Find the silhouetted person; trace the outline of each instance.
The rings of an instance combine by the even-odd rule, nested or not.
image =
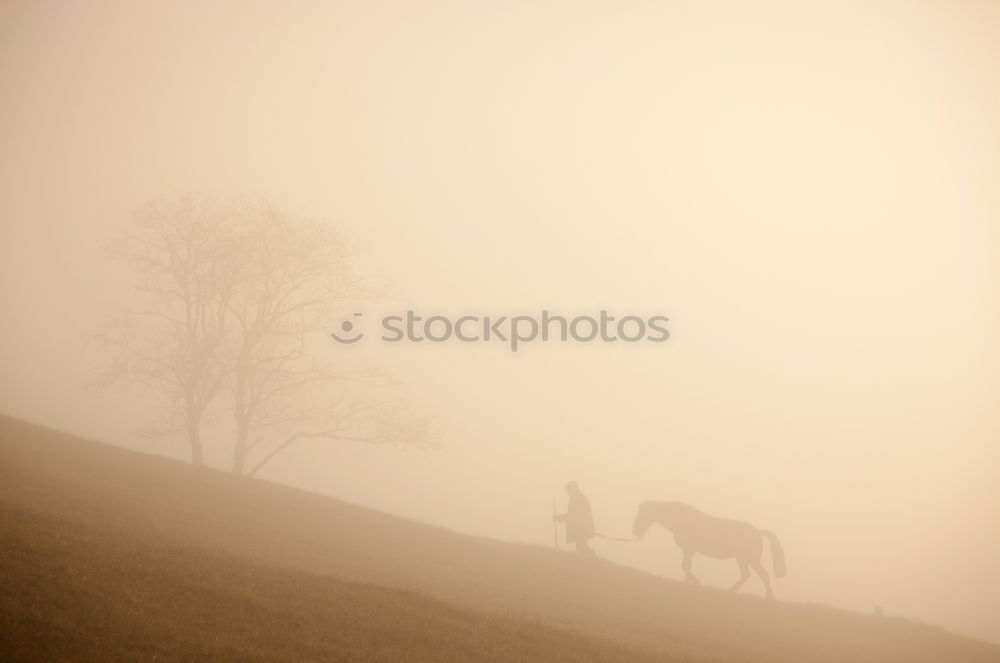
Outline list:
[[[589,555],[595,555],[589,547],[589,541],[594,535],[594,524],[589,500],[580,490],[576,481],[571,481],[565,485],[569,498],[566,513],[554,516],[555,521],[565,523],[566,528],[565,533],[566,541],[571,544],[575,544],[578,553]]]

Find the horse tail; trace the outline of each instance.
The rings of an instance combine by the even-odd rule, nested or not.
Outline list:
[[[786,568],[784,552],[782,547],[775,533],[769,530],[760,530],[760,533],[768,539],[770,546],[773,566],[776,577],[783,577],[786,573]]]

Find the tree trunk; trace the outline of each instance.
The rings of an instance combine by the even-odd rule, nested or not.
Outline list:
[[[198,419],[189,416],[187,424],[188,436],[191,452],[191,461],[193,465],[200,466],[205,466],[203,454],[202,443],[200,437],[200,429]]]
[[[248,448],[248,439],[253,418],[253,408],[252,395],[249,391],[252,380],[252,369],[248,368],[251,354],[252,344],[246,340],[236,361],[236,382],[234,393],[233,413],[236,427],[232,469],[233,474],[243,475]]]
[[[236,419],[236,436],[233,456],[232,473],[238,475],[243,475],[244,471],[247,452],[249,432],[249,417],[239,415]]]
[[[244,471],[246,454],[246,439],[245,434],[237,436],[236,444],[234,450],[232,469],[232,473],[238,475],[242,475]]]

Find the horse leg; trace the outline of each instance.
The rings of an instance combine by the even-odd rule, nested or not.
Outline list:
[[[751,575],[747,562],[743,559],[739,559],[738,562],[741,575],[739,580],[730,588],[730,591],[737,592]]]
[[[769,599],[773,599],[773,594],[768,574],[762,565],[759,558],[757,560],[750,562],[752,568],[762,580],[764,584],[767,598]]]
[[[691,573],[691,566],[694,554],[693,552],[685,549],[683,552],[684,555],[682,563],[682,568],[685,574],[685,582],[700,585],[700,581]]]

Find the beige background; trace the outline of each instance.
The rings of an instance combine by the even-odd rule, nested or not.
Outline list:
[[[551,544],[550,503],[567,479],[576,478],[593,502],[599,531],[624,536],[640,499],[676,499],[778,531],[789,556],[790,575],[776,584],[779,597],[911,617],[1000,642],[1000,496],[998,315],[1000,295],[1000,5],[984,2],[247,3],[217,2],[7,2],[0,6],[0,237],[0,408],[11,414],[151,452],[184,457],[181,444],[137,442],[130,430],[147,415],[140,404],[83,390],[103,355],[84,338],[129,291],[123,275],[98,249],[144,200],[190,191],[268,196],[295,212],[327,218],[368,246],[360,269],[396,294],[367,308],[366,313],[414,308],[430,313],[614,312],[671,315],[672,340],[665,345],[530,345],[514,356],[499,346],[316,346],[334,360],[347,350],[380,359],[403,380],[412,400],[432,416],[440,450],[429,452],[303,444],[270,467],[266,477],[484,536]],[[598,543],[604,557],[679,578],[679,553],[662,531],[641,545]],[[695,566],[707,582],[726,585],[736,578],[731,564],[699,560]]]

